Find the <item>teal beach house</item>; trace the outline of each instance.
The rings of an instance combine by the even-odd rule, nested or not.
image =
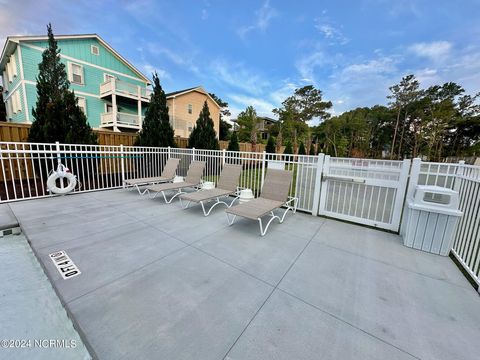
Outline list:
[[[144,75],[109,45],[99,36],[94,33],[84,35],[64,35],[56,36],[60,52],[61,61],[65,64],[71,86],[77,96],[79,105],[84,111],[91,126],[97,129],[105,129],[134,132],[141,129],[143,117],[150,98],[149,79]],[[30,123],[34,120],[32,114],[32,109],[36,104],[37,95],[36,86],[36,78],[38,74],[38,65],[42,59],[42,53],[47,46],[47,36],[13,36],[7,38],[0,59],[0,72],[4,89],[3,96],[7,111],[7,120],[16,123]]]

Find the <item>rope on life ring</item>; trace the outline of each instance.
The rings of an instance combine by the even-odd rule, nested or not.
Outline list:
[[[64,166],[63,164],[59,164],[56,171],[52,171],[50,175],[47,180],[47,187],[50,192],[57,194],[66,194],[70,192],[75,188],[77,184],[77,180],[76,176],[69,172],[69,169]],[[56,180],[62,178],[67,179],[68,183],[67,187],[59,188],[56,184]]]

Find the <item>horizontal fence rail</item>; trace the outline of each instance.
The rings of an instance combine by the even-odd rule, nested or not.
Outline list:
[[[316,156],[280,154],[261,152],[167,148],[95,145],[0,142],[0,202],[4,202],[52,196],[46,186],[48,176],[61,162],[77,177],[78,183],[73,192],[82,192],[122,188],[126,179],[130,179],[160,176],[168,158],[180,158],[177,176],[185,176],[192,161],[198,160],[206,162],[203,181],[217,182],[224,164],[242,164],[242,170],[239,187],[251,189],[255,196],[259,196],[268,168],[293,170],[294,176],[289,195],[298,197],[298,209],[315,215],[319,214],[394,231],[399,231],[402,215],[406,208],[407,200],[412,199],[417,185],[431,185],[449,188],[459,192],[460,209],[463,213],[456,228],[452,253],[476,282],[480,284],[480,167],[474,165],[423,162],[419,159],[401,161],[336,158],[320,154]]]

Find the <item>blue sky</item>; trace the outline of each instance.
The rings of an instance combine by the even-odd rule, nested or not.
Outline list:
[[[334,115],[359,106],[385,104],[388,87],[398,82],[404,74],[414,73],[424,86],[451,81],[459,82],[471,94],[480,91],[480,1],[369,0],[349,1],[219,1],[209,0],[187,1],[162,1],[144,0],[116,1],[0,0],[0,42],[10,35],[45,33],[45,23],[52,22],[56,34],[77,33],[97,33],[147,75],[157,69],[166,92],[201,85],[230,103],[233,116],[249,105],[253,105],[259,114],[267,115],[298,87],[311,83],[323,91],[324,98],[333,102]]]

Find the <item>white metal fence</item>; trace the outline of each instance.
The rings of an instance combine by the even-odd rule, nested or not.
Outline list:
[[[268,167],[282,167],[295,172],[290,194],[299,197],[298,208],[306,212],[323,215],[395,231],[399,230],[402,211],[406,203],[404,198],[411,199],[417,184],[442,186],[457,190],[460,195],[460,209],[464,214],[456,229],[453,253],[474,279],[479,283],[480,263],[480,168],[470,165],[423,162],[419,159],[399,161],[335,158],[321,154],[317,156],[306,156],[191,149],[62,144],[10,143],[0,141],[0,202],[51,196],[45,187],[49,172],[57,167],[58,162],[64,164],[77,176],[79,183],[74,192],[121,188],[125,179],[159,176],[167,159],[172,157],[181,159],[178,174],[184,177],[192,160],[207,161],[203,179],[207,181],[217,181],[224,163],[242,164],[243,168],[239,186],[252,189],[255,196],[259,195]]]

